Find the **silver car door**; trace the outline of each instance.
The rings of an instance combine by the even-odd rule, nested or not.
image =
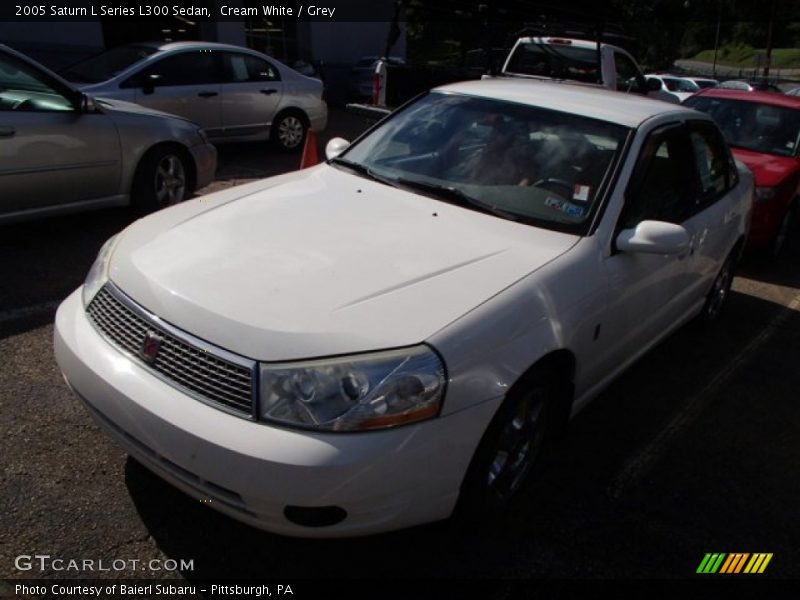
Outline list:
[[[88,112],[82,110],[77,94],[31,64],[0,52],[0,212],[6,214],[104,198],[118,194],[120,183],[120,150],[117,131],[112,120],[98,111]]]
[[[284,86],[277,68],[267,60],[252,55],[241,53],[223,52],[226,80],[222,87],[222,118],[225,135],[234,136],[263,134],[268,136],[270,126],[280,104],[284,91]]]
[[[205,129],[210,136],[218,135],[222,127],[221,94],[221,74],[219,53],[208,50],[191,50],[165,56],[146,66],[121,85],[135,89],[135,102],[144,106],[180,116],[195,122]]]

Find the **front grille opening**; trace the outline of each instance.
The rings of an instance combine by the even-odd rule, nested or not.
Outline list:
[[[216,352],[214,347],[202,347],[172,328],[167,328],[156,322],[156,318],[148,319],[144,310],[136,305],[120,291],[107,284],[98,292],[86,311],[90,319],[105,337],[140,363],[174,385],[189,391],[200,398],[249,418],[253,416],[254,392],[254,365],[246,366],[232,362],[222,357],[223,351]],[[164,337],[154,363],[149,363],[142,359],[140,352],[149,331]]]

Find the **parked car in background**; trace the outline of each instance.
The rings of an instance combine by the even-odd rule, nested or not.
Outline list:
[[[60,369],[99,424],[138,461],[208,506],[254,526],[289,535],[328,537],[375,533],[445,518],[454,512],[477,519],[506,509],[565,423],[639,357],[693,317],[716,319],[727,296],[751,211],[752,177],[743,166],[740,172],[712,118],[697,111],[595,87],[499,78],[458,83],[433,90],[398,110],[351,145],[337,137],[327,144],[328,163],[219,192],[138,221],[105,243],[83,286],[60,305],[55,324],[55,353]]]
[[[216,168],[216,151],[200,128],[187,120],[123,102],[90,98],[47,69],[8,47],[0,45],[0,212],[0,223],[81,210],[134,203],[143,213],[183,201],[194,190],[211,182]]]
[[[375,56],[366,56],[360,58],[355,62],[350,70],[349,79],[349,95],[352,100],[366,100],[371,99],[373,91],[373,81],[376,67],[379,57]],[[387,62],[389,67],[401,67],[407,65],[405,59],[395,56],[389,56]]]
[[[800,87],[796,87],[786,92],[787,95],[794,96],[800,96]]]
[[[601,43],[598,50],[598,43],[594,41],[561,37],[533,37],[519,37],[509,54],[500,72],[502,76],[538,79],[554,79],[599,85],[608,89],[636,93],[662,99],[662,93],[653,85],[648,84],[637,62],[626,50],[610,44]]]
[[[302,75],[274,59],[258,52],[237,46],[205,42],[141,43],[114,48],[64,69],[61,74],[91,95],[128,101],[188,118],[200,124],[215,143],[231,141],[270,140],[283,150],[301,149],[308,128],[313,127],[318,133],[327,125],[327,109],[322,81]]]
[[[664,74],[647,74],[646,77],[649,80],[654,80],[658,82],[662,92],[674,96],[678,104],[693,94],[700,90],[699,86],[691,80],[675,76]]]
[[[715,79],[700,77],[688,76],[683,78],[691,81],[697,85],[701,89],[711,88],[719,86],[719,81]]]
[[[688,99],[686,105],[709,114],[716,121],[737,158],[750,168],[755,178],[755,201],[748,245],[754,249],[768,249],[774,256],[779,253],[789,232],[796,226],[800,209],[800,98],[764,92],[744,92],[718,88],[706,90]]]
[[[741,80],[729,80],[720,83],[718,87],[722,89],[727,89],[743,91],[758,91],[776,93],[783,93],[782,90],[775,85],[768,82],[756,80],[747,81]]]

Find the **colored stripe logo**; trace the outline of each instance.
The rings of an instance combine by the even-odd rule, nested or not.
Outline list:
[[[773,553],[706,553],[696,571],[699,574],[737,574],[741,573],[748,574],[764,573],[767,566],[773,557]]]

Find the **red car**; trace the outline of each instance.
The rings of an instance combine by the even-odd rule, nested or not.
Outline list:
[[[766,250],[777,256],[786,238],[787,234],[797,221],[800,204],[800,97],[764,92],[752,92],[714,88],[703,90],[686,100],[683,104],[709,114],[717,122],[736,158],[744,162],[754,175],[756,188],[748,250]]]

